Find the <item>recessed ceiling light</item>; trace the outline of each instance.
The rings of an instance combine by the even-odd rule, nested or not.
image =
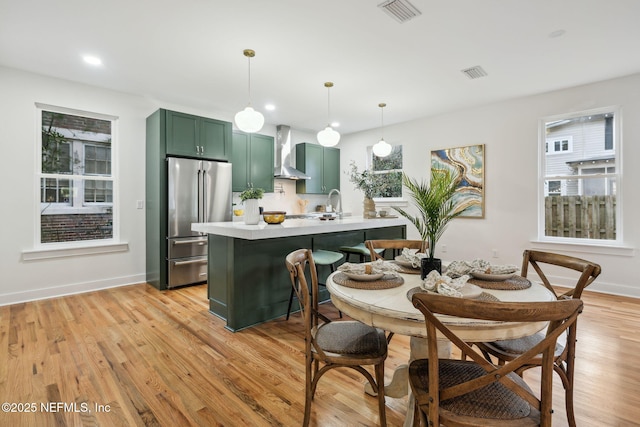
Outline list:
[[[566,32],[564,29],[557,29],[559,30],[552,31],[549,35],[550,38],[555,38],[563,36]]]
[[[271,104],[266,104],[265,106],[265,110],[272,111],[274,111],[276,109],[275,105]]]
[[[331,125],[331,127],[339,127],[340,125],[340,123],[338,122],[332,122]]]
[[[102,64],[102,63],[101,59],[95,56],[89,55],[85,55],[84,57],[83,55],[83,60],[87,63],[91,65],[97,66]]]

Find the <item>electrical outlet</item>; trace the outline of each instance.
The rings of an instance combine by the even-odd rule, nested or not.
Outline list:
[[[447,251],[447,246],[443,244],[442,246],[441,244],[441,252],[446,253]]]
[[[497,249],[493,249],[492,252],[492,257],[494,258],[498,258],[498,253]]]

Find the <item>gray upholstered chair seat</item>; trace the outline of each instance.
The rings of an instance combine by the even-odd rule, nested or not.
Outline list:
[[[344,321],[328,323],[320,326],[316,332],[315,338],[317,343],[324,351],[333,353],[355,355],[364,355],[368,356],[385,354],[387,350],[387,343],[384,331],[375,328],[357,321]]]

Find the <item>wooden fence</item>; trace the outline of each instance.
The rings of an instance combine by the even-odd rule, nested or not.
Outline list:
[[[616,236],[616,223],[615,219],[616,203],[616,196],[546,196],[545,201],[545,235],[552,236],[595,239],[603,239],[614,240]]]

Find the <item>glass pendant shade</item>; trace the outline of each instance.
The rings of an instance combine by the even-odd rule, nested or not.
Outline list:
[[[340,134],[332,128],[329,123],[325,129],[317,133],[317,139],[320,145],[327,147],[332,147],[338,144],[340,138]],[[324,85],[327,89],[328,122],[331,123],[330,118],[330,88],[334,86],[332,82],[326,82]]]
[[[392,146],[385,141],[383,135],[377,144],[372,147],[373,154],[379,157],[385,157],[389,155],[392,150]],[[382,135],[384,132],[384,123],[383,110],[386,105],[385,103],[381,103],[378,105],[381,109],[381,129]]]
[[[244,56],[248,58],[248,82],[249,104],[246,108],[235,115],[235,123],[238,129],[246,133],[254,133],[260,131],[264,124],[264,115],[255,110],[251,106],[251,75],[250,62],[251,58],[255,56],[255,51],[246,48],[243,52]]]
[[[317,139],[320,145],[327,147],[332,147],[338,144],[340,138],[340,134],[328,125],[325,129],[317,133]]]
[[[235,122],[238,129],[244,132],[248,133],[252,133],[260,131],[264,124],[264,116],[259,112],[255,110],[252,107],[248,106],[245,109],[239,112],[235,116]]]
[[[392,146],[382,139],[379,142],[372,147],[373,153],[378,157],[384,157],[388,156],[391,152],[392,150]]]

